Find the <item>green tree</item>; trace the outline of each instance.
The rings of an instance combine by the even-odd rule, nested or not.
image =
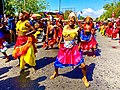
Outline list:
[[[114,11],[115,15],[114,17],[117,18],[119,15],[120,17],[120,2],[117,2],[115,5],[112,3],[104,5],[103,7],[105,11],[106,12],[102,13],[104,14],[99,17],[99,20],[107,20],[107,19],[112,17],[112,14]]]
[[[80,16],[80,20],[83,20],[85,18],[82,16]]]
[[[67,10],[63,13],[64,15],[64,19],[68,19],[69,14],[73,11],[71,10]]]
[[[105,14],[102,15],[104,15],[104,19],[111,18],[112,16],[112,12],[113,14],[114,8],[115,8],[113,3],[109,3],[111,4],[107,4],[103,7],[104,9],[105,10],[106,10]]]
[[[115,13],[115,14],[116,19],[119,15],[120,17],[120,2],[118,2],[115,7],[114,11]]]
[[[15,11],[15,10],[11,1],[12,0],[5,0],[4,4],[5,6],[4,10],[5,9],[4,13],[7,14],[7,15],[12,13],[12,15]]]
[[[102,7],[106,10],[110,10],[111,6],[110,4],[107,4]],[[112,5],[113,5],[113,4],[112,3]]]
[[[5,0],[5,12],[9,12],[12,13],[10,12],[16,13],[14,12],[19,12],[24,9],[24,10],[33,12],[34,13],[38,13],[46,9],[48,5],[49,7],[49,4],[45,1],[47,0]],[[13,9],[12,11],[10,10]],[[9,7],[11,8],[8,8]]]

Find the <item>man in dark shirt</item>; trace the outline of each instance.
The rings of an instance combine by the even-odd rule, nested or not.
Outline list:
[[[16,32],[15,27],[16,29],[15,20],[12,14],[9,16],[8,22],[8,26],[10,31],[10,42],[15,42],[16,34],[15,35]]]

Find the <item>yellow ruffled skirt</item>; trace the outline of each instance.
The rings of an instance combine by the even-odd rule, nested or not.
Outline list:
[[[35,44],[33,42],[32,37],[28,37],[28,39],[26,39],[27,41],[24,45],[20,45],[19,47],[19,44],[15,47],[12,55],[15,59],[19,57],[20,57],[20,69],[24,69],[25,64],[29,64],[31,66],[35,66],[36,64],[35,58],[36,59],[35,55],[36,51],[35,51],[36,49]],[[23,42],[25,39],[24,38],[26,37],[19,37],[18,36],[18,40],[22,40],[20,39],[22,38]],[[17,41],[17,43],[20,43],[22,41]]]
[[[31,66],[35,66],[36,64],[36,60],[35,62],[36,57],[35,57],[33,45],[31,45],[28,49],[26,54],[22,55],[20,58],[20,69],[24,69],[24,67],[26,63],[30,65]]]

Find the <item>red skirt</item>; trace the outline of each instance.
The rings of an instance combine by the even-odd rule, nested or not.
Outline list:
[[[43,44],[43,48],[47,47],[48,46],[53,46],[57,41],[57,33],[55,29],[53,35],[49,36],[48,34],[49,38],[48,36],[48,42],[45,41]]]
[[[112,37],[115,38],[116,38],[118,33],[119,33],[119,29],[116,28],[114,32],[112,33]]]
[[[92,36],[91,40],[87,42],[86,40],[86,42],[82,42],[81,45],[81,49],[84,50],[89,50],[93,48],[96,48],[97,42],[94,36]]]
[[[108,28],[107,30],[107,34],[109,37],[112,36],[113,28]]]
[[[27,53],[27,51],[31,44],[32,46],[33,44],[34,52],[35,54],[37,51],[37,49],[34,43],[36,42],[36,39],[31,35],[32,36],[27,37],[29,36],[18,36],[17,39],[14,49],[13,54],[12,54],[15,59],[22,55],[25,55],[23,54]]]
[[[62,33],[63,29],[60,27],[59,26],[58,37],[62,37]]]

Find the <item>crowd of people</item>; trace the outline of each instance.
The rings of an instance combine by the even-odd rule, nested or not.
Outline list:
[[[83,75],[82,81],[86,87],[89,87],[90,85],[87,79],[86,74],[86,65],[84,61],[84,57],[83,56],[85,51],[87,51],[92,50],[93,54],[93,58],[97,56],[96,55],[95,51],[97,48],[98,43],[97,43],[95,35],[96,34],[96,30],[99,29],[103,36],[104,35],[108,35],[109,37],[113,37],[112,36],[110,33],[111,26],[107,27],[107,25],[111,25],[112,24],[100,23],[101,24],[97,23],[96,24],[95,26],[92,18],[88,16],[82,21],[78,21],[76,15],[72,11],[68,17],[68,21],[64,21],[60,18],[57,20],[53,19],[45,20],[33,18],[35,19],[33,20],[30,19],[30,15],[28,12],[24,11],[22,11],[19,15],[18,20],[16,20],[11,14],[8,19],[2,23],[0,23],[0,53],[1,51],[7,60],[5,61],[7,62],[10,60],[9,55],[6,54],[7,46],[7,44],[13,42],[15,43],[14,48],[14,52],[13,50],[12,55],[14,58],[19,60],[19,62],[17,66],[19,66],[21,71],[19,72],[24,72],[25,65],[27,64],[31,66],[34,70],[37,70],[36,65],[36,57],[37,49],[36,45],[38,42],[38,38],[41,33],[42,32],[43,32],[42,37],[43,46],[42,48],[46,50],[51,49],[55,46],[53,45],[57,45],[59,49],[58,54],[54,63],[54,72],[50,79],[53,79],[59,75],[58,70],[60,68],[64,68],[68,66],[73,66],[71,67],[77,66],[81,66],[82,71]],[[116,29],[119,29],[119,24],[120,23],[116,22]],[[105,29],[106,31],[107,32],[101,30],[103,30],[102,26],[104,25],[104,28],[109,28],[109,30]],[[112,29],[113,27],[115,25],[112,25]]]
[[[105,36],[110,38],[113,39],[119,38],[120,40],[120,17],[119,15],[118,19],[113,19],[105,21],[97,22],[96,27],[96,29],[97,27],[102,36]],[[120,41],[119,39],[119,43],[120,45]]]

